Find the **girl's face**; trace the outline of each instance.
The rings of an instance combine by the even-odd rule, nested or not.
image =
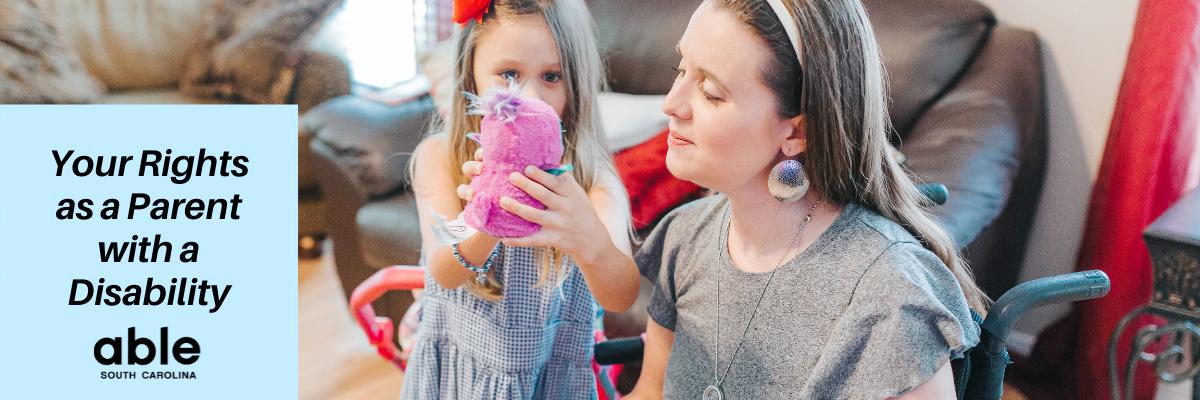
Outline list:
[[[566,103],[567,96],[557,43],[546,22],[536,14],[500,19],[491,22],[486,31],[482,33],[475,51],[473,74],[479,95],[496,85],[504,85],[511,79],[526,85],[525,96],[539,99],[548,104],[561,116]]]
[[[708,3],[704,3],[694,14],[678,46],[682,58],[675,83],[663,103],[662,109],[670,118],[666,165],[674,176],[723,192],[766,187],[766,178],[772,166],[783,158],[803,151],[803,135],[793,127],[796,120],[779,117],[774,93],[760,79],[761,71],[770,54],[764,42],[725,10],[716,10]]]

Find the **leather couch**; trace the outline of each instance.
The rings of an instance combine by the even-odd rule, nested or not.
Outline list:
[[[895,129],[892,142],[907,158],[907,166],[920,180],[947,184],[951,192],[948,202],[934,210],[963,248],[980,285],[994,299],[1016,284],[1042,186],[1046,157],[1046,110],[1040,42],[1034,33],[997,23],[989,8],[971,0],[865,0],[883,51],[891,85],[890,112]],[[315,132],[313,146],[319,178],[329,200],[329,221],[338,271],[347,294],[372,272],[392,264],[414,264],[419,258],[419,228],[411,194],[406,191],[407,154],[423,136],[435,111],[428,97],[394,107],[366,104],[361,100],[341,98],[317,108],[302,121],[302,128]],[[612,91],[633,94],[664,94],[669,91],[679,58],[674,49],[699,1],[693,0],[590,0],[589,5],[596,22]],[[605,316],[610,338],[641,333],[645,323],[644,298],[627,313]],[[376,303],[376,311],[397,320],[406,305]]]
[[[179,85],[185,71],[189,47],[197,35],[209,22],[206,18],[217,5],[217,0],[195,0],[189,1],[159,0],[96,2],[83,2],[75,0],[36,0],[36,4],[50,18],[61,37],[78,54],[86,69],[107,88],[107,93],[95,102],[99,104],[220,104],[229,102],[213,98],[191,96],[180,92]],[[294,81],[286,102],[297,105],[301,114],[323,101],[349,93],[350,77],[346,64],[335,55],[309,48],[301,58],[296,68]]]

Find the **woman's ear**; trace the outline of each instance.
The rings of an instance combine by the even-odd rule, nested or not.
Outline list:
[[[790,132],[789,136],[785,140],[781,150],[787,157],[791,157],[806,151],[807,147],[805,118],[803,114],[789,120]]]

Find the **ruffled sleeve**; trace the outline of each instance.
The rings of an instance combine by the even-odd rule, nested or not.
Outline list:
[[[978,343],[979,329],[972,319],[966,300],[953,275],[935,255],[917,244],[909,242],[899,242],[888,247],[863,274],[845,311],[837,320],[805,387],[806,394],[802,398],[833,398],[882,399],[901,395],[928,381],[944,363]]]

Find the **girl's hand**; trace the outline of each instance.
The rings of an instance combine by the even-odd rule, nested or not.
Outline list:
[[[524,219],[542,225],[536,234],[521,238],[507,238],[502,240],[508,246],[551,246],[569,254],[578,265],[589,288],[598,303],[607,310],[614,312],[625,312],[637,298],[640,284],[637,267],[628,252],[627,224],[622,222],[628,219],[628,208],[622,188],[594,188],[591,196],[576,182],[573,174],[554,175],[532,166],[526,166],[524,175],[515,171],[508,176],[511,183],[545,205],[546,209],[542,210],[523,204],[509,197],[502,197],[498,204],[504,209]],[[610,218],[607,226],[600,215]],[[619,178],[612,176],[612,180],[619,186]],[[624,240],[624,246],[617,245]],[[609,226],[617,228],[610,231]]]
[[[462,167],[462,172],[467,176],[469,180],[473,180],[475,176],[482,174],[483,168],[483,149],[479,148],[474,155],[475,161],[469,161],[464,163]],[[458,196],[462,199],[470,202],[474,196],[474,191],[469,185],[463,184],[465,185],[459,185],[456,190]]]
[[[504,239],[504,244],[512,246],[552,246],[569,254],[581,264],[595,264],[599,255],[613,245],[607,230],[599,218],[588,195],[570,173],[556,176],[532,166],[526,166],[524,175],[515,172],[509,175],[510,182],[544,204],[546,209],[542,210],[522,204],[507,196],[501,198],[499,204],[502,208],[542,227],[537,233],[526,237]]]

